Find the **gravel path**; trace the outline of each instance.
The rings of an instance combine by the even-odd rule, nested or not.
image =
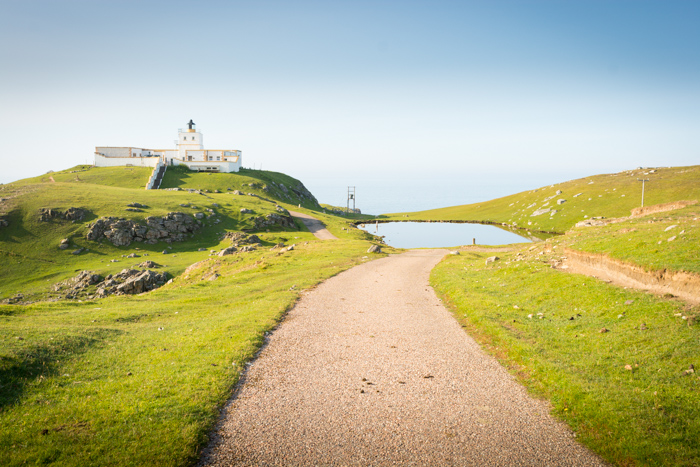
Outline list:
[[[568,429],[548,415],[548,403],[531,399],[523,388],[464,332],[428,286],[429,271],[447,252],[443,250],[417,250],[365,263],[330,279],[305,295],[270,337],[268,343],[248,371],[234,398],[230,401],[200,465],[224,466],[235,465],[475,465],[530,466],[606,465],[576,442]]]
[[[337,239],[337,237],[331,233],[321,221],[307,214],[290,211],[289,212],[291,216],[299,219],[309,230],[312,233],[318,238],[322,240],[330,240]]]

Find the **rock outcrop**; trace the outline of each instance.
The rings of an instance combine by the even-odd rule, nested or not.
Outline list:
[[[308,190],[302,183],[297,181],[297,184],[293,186],[286,186],[282,183],[278,183],[271,181],[272,185],[277,188],[282,192],[282,197],[288,200],[293,200],[293,194],[297,198],[305,201],[309,201],[318,206],[318,201]],[[262,188],[268,193],[269,189]]]
[[[549,208],[542,208],[535,211],[531,214],[531,217],[538,216],[549,212],[552,210]]]
[[[47,222],[53,219],[60,219],[72,221],[78,221],[83,220],[89,211],[80,208],[70,207],[66,211],[62,211],[51,208],[41,208],[39,211],[39,220],[43,222]]]
[[[124,269],[120,273],[103,278],[98,274],[92,271],[82,271],[75,277],[58,283],[53,286],[53,291],[65,293],[65,298],[70,299],[81,297],[91,298],[104,297],[112,294],[119,295],[136,294],[146,292],[159,287],[167,281],[167,274],[148,270]],[[91,291],[90,286],[96,286],[93,294]]]
[[[141,271],[133,269],[123,270],[123,271],[114,277],[119,278],[124,278],[123,282],[115,286],[109,287],[98,287],[96,294],[103,296],[112,293],[119,295],[122,294],[138,294],[152,290],[164,284],[167,280],[166,273],[159,273],[149,270],[145,270]]]
[[[261,244],[260,238],[256,235],[247,234],[243,232],[229,232],[224,235],[223,239],[227,239],[231,240],[232,245],[238,247],[244,245]]]
[[[188,236],[199,229],[199,223],[190,215],[179,212],[172,212],[163,217],[152,216],[145,219],[146,227],[132,220],[113,217],[103,217],[90,225],[87,235],[87,239],[93,241],[99,241],[106,238],[116,246],[128,246],[134,241],[154,244],[160,241],[168,242],[185,240]]]

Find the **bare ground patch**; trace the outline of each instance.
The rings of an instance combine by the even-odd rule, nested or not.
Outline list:
[[[666,269],[649,271],[638,265],[614,259],[605,255],[586,252],[565,248],[565,261],[555,268],[568,272],[587,275],[611,282],[616,285],[644,290],[660,295],[669,294],[680,298],[693,304],[700,304],[700,275],[682,271],[675,271]]]

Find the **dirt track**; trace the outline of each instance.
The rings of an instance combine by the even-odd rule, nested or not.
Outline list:
[[[211,445],[203,457],[202,465],[530,465],[604,465],[597,457],[576,443],[568,429],[548,416],[548,403],[531,399],[520,385],[464,332],[427,285],[429,272],[447,251],[443,250],[420,250],[372,261],[337,275],[306,294],[270,338],[269,342],[249,369],[235,397],[230,402]]]
[[[316,238],[323,240],[333,240],[338,238],[331,233],[321,221],[307,214],[290,211],[290,215],[294,217],[299,219],[309,230]]]

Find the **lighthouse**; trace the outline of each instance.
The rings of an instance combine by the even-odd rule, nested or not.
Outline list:
[[[130,147],[95,147],[95,166],[99,167],[118,166],[148,166],[155,167],[162,164],[167,166],[184,165],[194,171],[221,172],[238,172],[241,167],[242,155],[240,150],[204,150],[202,133],[195,128],[195,123],[191,119],[187,124],[187,128],[178,130],[177,149],[149,149]]]
[[[188,160],[188,150],[193,150],[200,151],[204,149],[203,144],[203,134],[195,129],[195,124],[191,119],[188,123],[188,129],[179,129],[178,134],[178,151],[179,159],[185,161],[192,161],[194,153],[190,154]]]

